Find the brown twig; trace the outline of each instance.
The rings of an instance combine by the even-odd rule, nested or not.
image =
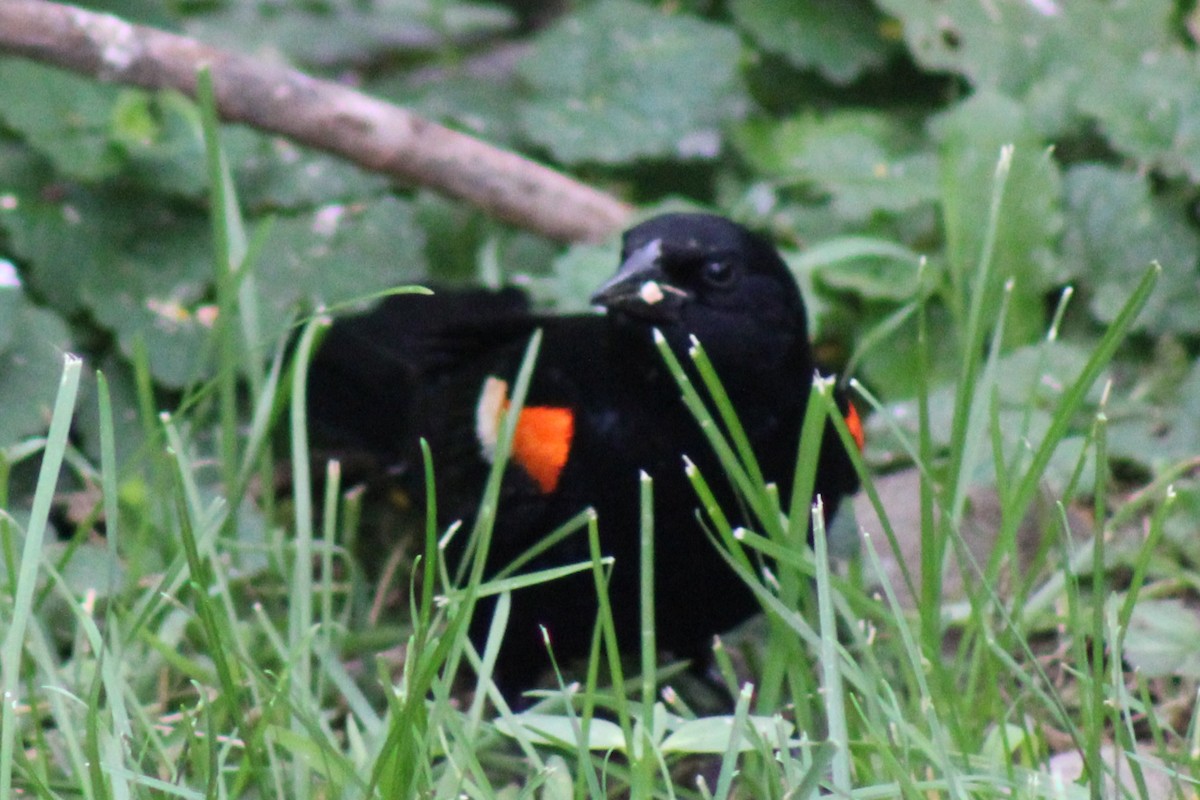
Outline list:
[[[632,210],[615,198],[539,164],[423,118],[407,110],[337,84],[201,44],[197,41],[71,6],[39,0],[0,0],[0,52],[17,55],[107,81],[152,89],[173,89],[194,97],[198,69],[211,69],[218,111],[223,119],[248,125],[345,158],[367,168],[463,200],[502,220],[559,240],[599,240],[625,224]]]

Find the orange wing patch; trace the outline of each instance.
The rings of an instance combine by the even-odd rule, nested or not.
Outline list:
[[[853,403],[848,403],[848,408],[844,417],[847,427],[861,453],[865,447],[865,434],[861,418]]]
[[[536,406],[523,409],[518,420],[513,442],[512,453],[513,460],[522,466],[538,485],[540,490],[547,494],[554,491],[568,458],[574,432],[574,414],[567,408],[544,406]]]
[[[555,490],[569,455],[574,433],[574,414],[569,408],[546,406],[533,406],[522,409],[515,428],[511,457],[535,482],[542,493],[550,493]],[[510,407],[507,382],[490,376],[485,382],[476,410],[476,433],[483,457],[489,462],[494,462],[496,445],[499,437],[501,415]]]

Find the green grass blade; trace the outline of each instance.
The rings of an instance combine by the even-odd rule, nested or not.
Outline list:
[[[822,441],[824,436],[830,403],[826,402],[832,397],[833,382],[816,376],[811,386],[802,424],[788,512],[788,527],[785,542],[793,545],[805,541],[809,525],[810,513]]]
[[[97,371],[97,399],[99,410],[100,451],[101,463],[101,479],[104,505],[105,535],[109,559],[108,596],[115,595],[119,582],[120,552],[119,548],[120,536],[118,473],[112,403],[107,381],[103,373]]]
[[[835,794],[849,794],[853,787],[851,781],[850,740],[846,714],[845,696],[838,650],[838,633],[835,621],[824,513],[820,499],[812,505],[811,517],[815,553],[817,600],[821,646],[820,654],[822,695],[824,700],[828,730],[828,739],[837,749],[832,761],[832,788]]]
[[[1010,540],[1024,515],[1016,511],[1028,508],[1037,490],[1037,486],[1059,442],[1066,436],[1074,417],[1091,387],[1107,367],[1154,289],[1162,269],[1157,263],[1148,269],[1093,351],[1082,371],[1062,395],[1049,426],[1033,456],[1028,469],[1013,489],[1013,496],[1004,500],[1005,506],[1015,513],[1005,513],[1000,539]]]
[[[589,509],[584,509],[565,522],[520,555],[496,573],[496,579],[506,578],[513,575],[526,565],[568,537],[586,530],[587,521],[594,512]]]
[[[0,651],[0,797],[13,797],[14,750],[18,725],[14,717],[20,683],[20,667],[26,632],[31,622],[32,604],[50,512],[60,469],[66,449],[71,420],[78,391],[82,362],[77,356],[66,354],[36,485],[33,502],[16,580],[11,615]]]
[[[209,591],[210,587],[215,579],[206,560],[201,555],[201,541],[205,545],[204,550],[208,551],[207,540],[212,536],[197,536],[193,510],[189,508],[182,489],[178,489],[176,500],[180,534],[186,559],[197,616],[203,630],[208,649],[212,656],[222,690],[222,697],[218,700],[233,721],[239,719],[238,704],[241,693],[240,669],[232,656],[232,639],[220,621],[221,617]],[[181,461],[180,470],[186,468]]]
[[[728,747],[722,757],[717,786],[713,794],[714,800],[728,800],[732,790],[741,743],[747,724],[751,700],[753,696],[753,685],[747,684],[740,690],[735,708]]]
[[[655,541],[653,479],[644,471],[639,474],[640,502],[640,551],[641,673],[641,728],[644,738],[639,766],[642,770],[642,779],[649,784],[652,774],[646,767],[653,768],[652,753],[651,721],[654,717],[656,693],[657,655],[655,605]]]
[[[339,461],[332,460],[327,463],[325,493],[323,500],[322,534],[320,550],[320,612],[318,618],[320,629],[322,649],[332,650],[334,646],[333,638],[337,622],[334,609],[334,557],[337,537],[338,499],[340,495],[341,477],[341,466]],[[322,694],[322,686],[318,682],[313,691],[318,696]]]
[[[592,515],[588,521],[588,541],[594,582],[599,603],[599,616],[602,638],[610,672],[619,724],[623,732],[627,753],[635,753],[632,723],[627,703],[624,673],[621,665],[619,645],[616,634],[608,588],[607,578],[599,542],[598,519]]]
[[[306,325],[301,334],[296,353],[292,375],[290,417],[290,440],[292,465],[294,478],[293,503],[295,511],[295,524],[288,610],[288,640],[291,672],[295,683],[307,692],[312,680],[312,654],[307,644],[313,623],[313,561],[314,519],[307,422],[307,383],[308,367],[317,336],[322,327],[328,324],[326,318],[318,318]],[[292,796],[298,798],[308,797],[311,790],[311,776],[303,759],[294,759],[292,774]],[[297,717],[292,717],[291,731],[298,735],[303,733],[303,722]]]
[[[909,672],[916,684],[916,698],[928,722],[932,741],[931,754],[937,754],[936,766],[943,772],[951,797],[962,797],[959,772],[954,763],[950,737],[940,718],[939,707],[926,676],[928,663],[918,636],[914,634],[892,585],[885,579],[880,586],[895,620],[894,631],[900,642],[898,653],[908,660]],[[884,575],[883,567],[870,535],[863,537],[863,551],[876,574]]]
[[[1004,146],[994,172],[991,200],[986,228],[971,287],[967,289],[965,280],[960,282],[962,292],[967,292],[967,315],[960,333],[960,363],[954,409],[951,423],[950,460],[947,470],[950,517],[942,522],[956,528],[971,464],[966,457],[974,451],[973,434],[980,426],[971,422],[975,410],[975,389],[981,367],[979,357],[982,352],[990,321],[984,318],[985,302],[991,298],[992,269],[1000,220],[999,216],[1013,159],[1013,147]]]
[[[286,349],[286,341],[281,339],[277,346],[265,379],[255,394],[256,400],[242,454],[242,460],[235,485],[230,491],[230,499],[241,498],[254,472],[259,456],[268,440],[273,426],[273,412],[278,396]]]
[[[726,475],[741,497],[749,503],[755,515],[766,528],[773,532],[780,532],[778,509],[765,502],[766,494],[760,485],[756,486],[750,474],[737,457],[736,452],[722,432],[680,362],[660,332],[656,330],[654,335],[655,343],[665,363],[680,389],[683,402],[700,426],[702,432],[714,451]]]
[[[688,352],[719,415],[722,423],[737,453],[741,466],[745,469],[752,486],[761,487],[765,485],[764,478],[748,437],[738,417],[731,401],[712,364],[698,339],[692,336],[692,346]]]
[[[237,386],[240,358],[236,322],[238,318],[236,273],[246,249],[244,233],[227,163],[219,143],[219,131],[211,72],[208,68],[202,68],[197,75],[197,96],[199,100],[210,184],[213,193],[212,234],[214,243],[215,277],[218,312],[214,325],[214,335],[217,351],[217,388],[219,399],[221,457],[223,481],[227,488],[236,484],[239,446]]]

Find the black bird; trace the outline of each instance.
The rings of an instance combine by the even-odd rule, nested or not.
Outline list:
[[[314,434],[335,446],[368,451],[422,497],[418,435],[429,440],[438,472],[438,498],[447,520],[471,517],[483,486],[519,362],[533,332],[544,334],[506,473],[487,566],[492,574],[577,512],[590,506],[598,512],[602,551],[616,558],[609,587],[621,647],[636,647],[639,627],[639,471],[654,478],[656,553],[655,583],[659,646],[678,657],[705,664],[712,637],[744,620],[759,608],[753,596],[723,560],[697,521],[695,493],[684,475],[683,455],[691,459],[720,494],[734,523],[745,523],[713,453],[652,340],[656,327],[684,363],[693,336],[702,343],[734,404],[766,479],[777,483],[787,502],[805,408],[814,374],[804,306],[796,282],[770,242],[719,215],[669,214],[641,223],[624,234],[620,267],[591,299],[607,313],[555,316],[533,314],[524,294],[514,289],[455,291],[390,297],[371,313],[335,322],[310,368],[309,411]],[[505,690],[526,686],[550,664],[537,626],[545,625],[559,663],[587,654],[598,604],[589,572],[515,592],[510,619],[496,674]],[[826,429],[815,490],[830,510],[859,484],[849,459],[832,429]],[[588,560],[586,536],[576,534],[525,567],[529,570]],[[478,642],[488,622],[485,608],[472,628]],[[839,402],[858,431],[854,410],[842,397]]]

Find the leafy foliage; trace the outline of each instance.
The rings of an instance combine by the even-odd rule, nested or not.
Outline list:
[[[523,106],[521,118],[524,131],[532,141],[547,146],[555,157],[567,163],[590,161],[614,164],[647,157],[712,158],[720,148],[720,124],[739,115],[745,103],[737,68],[741,48],[734,32],[687,15],[667,16],[628,0],[613,0],[590,6],[539,35],[533,53],[521,64],[521,72],[534,94]]]
[[[790,3],[773,3],[768,0],[734,0],[730,5],[730,12],[739,26],[747,31],[766,52],[780,55],[797,68],[815,69],[834,84],[844,85],[884,65],[891,54],[891,45],[883,39],[880,13],[868,3],[856,0],[834,4],[825,0],[802,0]]]

